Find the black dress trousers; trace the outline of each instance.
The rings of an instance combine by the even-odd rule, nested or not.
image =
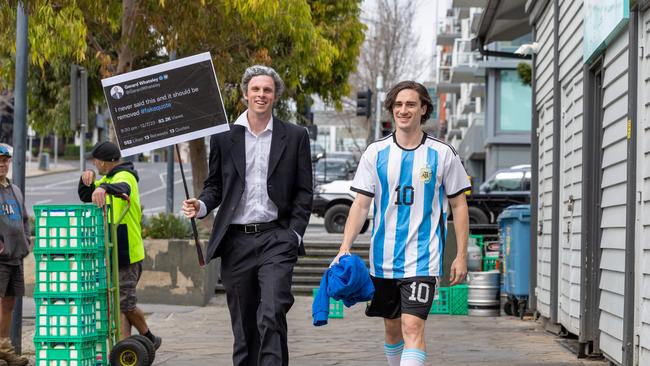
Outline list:
[[[299,245],[297,235],[291,230],[278,226],[259,233],[249,234],[236,230],[231,226],[227,231],[222,243],[221,277],[226,293],[234,337],[233,362],[234,366],[279,366],[288,365],[287,329],[286,315],[295,301],[291,293],[293,269],[297,259]]]

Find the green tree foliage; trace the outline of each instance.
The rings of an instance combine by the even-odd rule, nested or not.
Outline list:
[[[40,132],[65,131],[67,127],[69,64],[76,61],[88,69],[91,101],[103,104],[99,79],[167,61],[167,53],[173,50],[181,57],[207,51],[211,53],[228,116],[233,121],[246,107],[241,103],[242,95],[239,87],[241,75],[246,67],[258,63],[274,67],[284,78],[287,90],[276,111],[283,118],[291,117],[288,106],[295,102],[300,111],[309,101],[309,94],[318,94],[325,100],[340,105],[341,97],[349,93],[348,77],[355,69],[365,29],[359,19],[361,0],[338,1],[334,0],[200,0],[175,1],[153,0],[32,0],[28,2],[30,57],[33,66],[30,76],[30,121]],[[15,32],[9,31],[0,35],[0,88],[11,88],[13,67],[10,60],[14,52]],[[207,171],[205,151],[201,141],[190,142],[194,189],[198,193]],[[0,6],[0,27],[7,30],[15,30],[15,0],[8,6]]]
[[[328,101],[339,102],[341,97],[349,93],[348,75],[354,70],[363,38],[364,27],[359,20],[361,1],[305,0],[262,1],[254,0],[205,0],[183,1],[148,0],[101,1],[89,0],[36,0],[28,2],[29,24],[30,61],[41,73],[32,68],[30,81],[41,79],[30,91],[46,94],[38,102],[51,102],[43,108],[61,109],[69,90],[52,91],[52,83],[58,83],[63,90],[70,79],[67,71],[71,62],[80,63],[88,69],[94,85],[102,78],[165,61],[167,50],[176,50],[178,57],[206,51],[211,51],[229,115],[233,118],[246,107],[240,104],[239,79],[244,68],[254,62],[273,66],[281,73],[287,85],[287,96],[300,104],[306,94],[316,93]],[[0,35],[0,58],[3,66],[0,76],[0,87],[8,88],[12,83],[14,66],[10,62],[15,46],[15,32],[9,31]],[[15,29],[15,6],[0,6],[0,27],[9,30]],[[101,101],[101,91],[98,87],[93,94],[96,102]],[[44,117],[37,116],[29,116],[32,122]]]

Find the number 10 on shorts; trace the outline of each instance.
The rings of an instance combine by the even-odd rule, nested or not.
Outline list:
[[[426,304],[429,300],[430,292],[430,284],[422,282],[418,283],[419,282],[411,282],[410,286],[411,290],[411,294],[408,301],[415,301]]]

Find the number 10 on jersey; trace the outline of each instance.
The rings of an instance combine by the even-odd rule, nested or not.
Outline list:
[[[412,205],[414,202],[414,188],[411,186],[406,186],[408,185],[402,186],[398,185],[394,191],[397,192],[395,205]]]

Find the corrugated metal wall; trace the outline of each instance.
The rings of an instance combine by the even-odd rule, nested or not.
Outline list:
[[[560,224],[559,277],[559,302],[558,321],[571,333],[578,334],[580,329],[580,284],[581,262],[581,223],[582,201],[582,140],[583,118],[583,64],[582,53],[575,51],[581,49],[583,35],[583,1],[565,1],[560,3],[560,35],[559,39],[560,81],[562,88],[562,139],[561,184],[560,201],[562,205],[560,209],[562,220]]]
[[[625,243],[626,207],[627,114],[628,74],[628,33],[623,31],[605,52],[603,70],[603,133],[602,150],[603,156],[601,169],[602,175],[601,265],[600,296],[600,345],[603,352],[617,362],[622,362],[622,345],[623,331]]]
[[[650,365],[650,239],[650,190],[650,51],[650,11],[646,11],[642,16],[639,26],[639,42],[644,51],[640,63],[639,88],[638,131],[638,145],[641,155],[637,161],[639,176],[643,184],[637,187],[642,191],[642,208],[636,212],[641,219],[640,238],[636,243],[641,253],[640,264],[637,268],[638,278],[640,282],[637,287],[640,292],[638,298],[640,315],[638,332],[639,336],[639,365]]]
[[[534,107],[538,111],[539,121],[539,168],[538,181],[539,185],[538,206],[538,219],[540,231],[538,239],[537,268],[537,308],[541,315],[550,317],[551,235],[552,182],[553,120],[553,12],[553,6],[547,6],[537,25],[537,35],[536,40],[541,46],[536,58],[536,98]]]

